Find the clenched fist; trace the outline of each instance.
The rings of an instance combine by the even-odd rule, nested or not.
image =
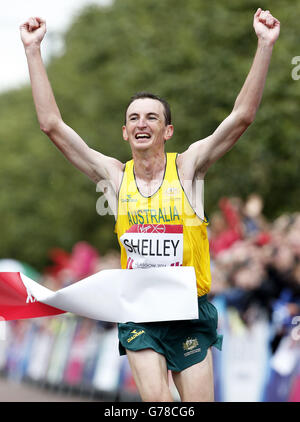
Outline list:
[[[275,18],[272,15],[268,10],[263,11],[260,7],[254,15],[253,25],[254,29],[259,40],[264,41],[271,45],[275,43],[279,35],[280,31],[280,21]]]
[[[21,39],[23,43],[25,48],[33,46],[39,46],[44,37],[46,30],[46,22],[42,19],[38,17],[31,17],[25,22],[20,26],[20,31]]]

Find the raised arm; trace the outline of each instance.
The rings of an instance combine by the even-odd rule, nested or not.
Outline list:
[[[263,11],[259,8],[254,16],[253,24],[258,40],[257,50],[250,71],[242,88],[236,100],[232,111],[228,117],[220,124],[213,134],[202,140],[193,143],[184,153],[179,156],[179,165],[185,177],[193,179],[195,175],[204,176],[209,167],[218,159],[224,155],[235,143],[253,121],[262,98],[263,91],[274,44],[279,36],[280,28],[280,22],[271,15],[269,11]]]
[[[69,161],[96,183],[103,179],[110,179],[118,188],[118,183],[123,166],[123,164],[114,158],[108,157],[88,147],[78,134],[63,121],[54,96],[41,56],[40,45],[46,33],[46,22],[40,18],[31,18],[20,26],[21,39],[24,45],[29,71],[32,89],[33,98],[41,130],[45,133]]]

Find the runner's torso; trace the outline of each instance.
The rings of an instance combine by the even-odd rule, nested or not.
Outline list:
[[[210,290],[211,279],[210,268],[209,247],[206,228],[207,221],[198,217],[190,204],[179,180],[176,163],[177,153],[167,153],[166,158],[166,166],[163,180],[158,190],[149,197],[143,196],[139,191],[135,180],[133,160],[127,162],[119,192],[117,221],[115,229],[121,249],[121,265],[123,269],[146,268],[165,266],[194,266],[197,279],[197,289],[199,297],[205,294]]]

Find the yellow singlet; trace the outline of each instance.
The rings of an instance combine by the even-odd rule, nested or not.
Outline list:
[[[177,153],[167,153],[165,173],[161,186],[151,197],[144,197],[139,191],[135,180],[133,160],[127,162],[119,192],[117,221],[115,228],[121,250],[121,265],[122,269],[145,268],[164,266],[194,266],[196,275],[198,297],[209,292],[211,283],[209,248],[206,228],[208,220],[199,218],[191,206],[178,177],[176,161]]]

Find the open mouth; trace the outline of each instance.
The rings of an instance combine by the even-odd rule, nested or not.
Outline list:
[[[136,139],[150,139],[151,137],[151,135],[147,133],[137,133],[135,136]]]

